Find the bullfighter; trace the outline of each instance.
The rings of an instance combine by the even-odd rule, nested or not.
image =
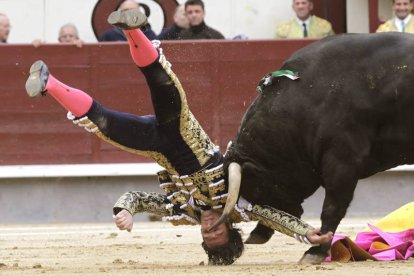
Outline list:
[[[78,125],[95,134],[105,141],[131,153],[143,155],[153,159],[165,169],[157,174],[165,194],[138,192],[129,192],[121,196],[113,208],[116,225],[122,230],[132,230],[132,216],[138,212],[148,212],[162,215],[175,225],[186,224],[201,224],[202,245],[208,255],[210,264],[231,264],[241,255],[244,247],[239,230],[233,227],[233,223],[253,220],[258,221],[258,226],[249,238],[250,243],[262,243],[267,241],[276,230],[291,236],[302,242],[310,244],[320,244],[331,240],[332,234],[319,235],[319,229],[315,229],[299,219],[269,206],[256,205],[238,197],[237,185],[228,182],[223,169],[223,155],[205,132],[188,108],[184,90],[159,46],[159,41],[150,42],[139,28],[147,24],[147,17],[137,10],[113,11],[108,18],[108,22],[114,26],[122,29],[128,40],[131,55],[135,64],[145,76],[150,89],[155,115],[141,116],[114,111],[104,107],[83,91],[70,87],[51,75],[46,64],[40,60],[35,62],[30,69],[30,75],[26,83],[26,91],[30,97],[37,97],[48,94],[57,100],[68,112],[68,118]],[[213,226],[217,221],[226,205],[235,207],[230,209],[230,219]],[[229,193],[237,196],[228,196]]]

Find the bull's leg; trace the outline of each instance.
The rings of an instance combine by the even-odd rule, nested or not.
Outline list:
[[[245,244],[263,244],[270,240],[275,231],[274,230],[259,223],[258,222],[256,226],[250,234],[248,238],[245,242]]]
[[[321,233],[324,234],[330,232],[335,233],[336,230],[340,222],[345,215],[348,207],[352,200],[354,191],[358,180],[355,178],[353,173],[350,173],[350,170],[340,170],[342,173],[334,173],[333,181],[326,181],[325,192],[325,198],[321,218],[322,222]],[[301,263],[319,264],[330,254],[331,242],[320,245],[313,247],[306,251],[300,262]]]

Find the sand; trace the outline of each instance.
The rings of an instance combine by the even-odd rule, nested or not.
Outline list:
[[[216,267],[206,265],[207,258],[200,245],[201,241],[198,227],[189,227],[185,226],[175,227],[167,223],[159,222],[140,222],[135,224],[132,233],[118,231],[113,224],[8,225],[0,224],[0,275],[72,275],[76,274],[87,275],[103,274],[108,275],[377,275],[414,275],[414,258],[408,261],[378,262],[371,261],[354,263],[324,263],[320,265],[298,265],[297,262],[308,247],[297,242],[293,239],[278,233],[265,245],[247,245],[244,255],[233,265]],[[366,227],[366,223],[374,220],[362,219],[344,220],[337,232],[351,236]],[[241,224],[244,239],[254,226],[253,223]],[[316,225],[317,221],[310,222]]]

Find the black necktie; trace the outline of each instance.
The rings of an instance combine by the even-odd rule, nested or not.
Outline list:
[[[304,38],[308,37],[308,34],[307,27],[306,23],[301,24],[303,25],[303,34]]]

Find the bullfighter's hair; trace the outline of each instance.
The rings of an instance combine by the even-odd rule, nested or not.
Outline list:
[[[202,246],[208,256],[209,260],[209,264],[214,265],[228,265],[233,264],[235,260],[241,256],[244,250],[244,244],[241,237],[240,229],[236,228],[230,228],[228,233],[229,235],[229,240],[227,244],[223,246],[216,248],[210,250],[203,240]]]

